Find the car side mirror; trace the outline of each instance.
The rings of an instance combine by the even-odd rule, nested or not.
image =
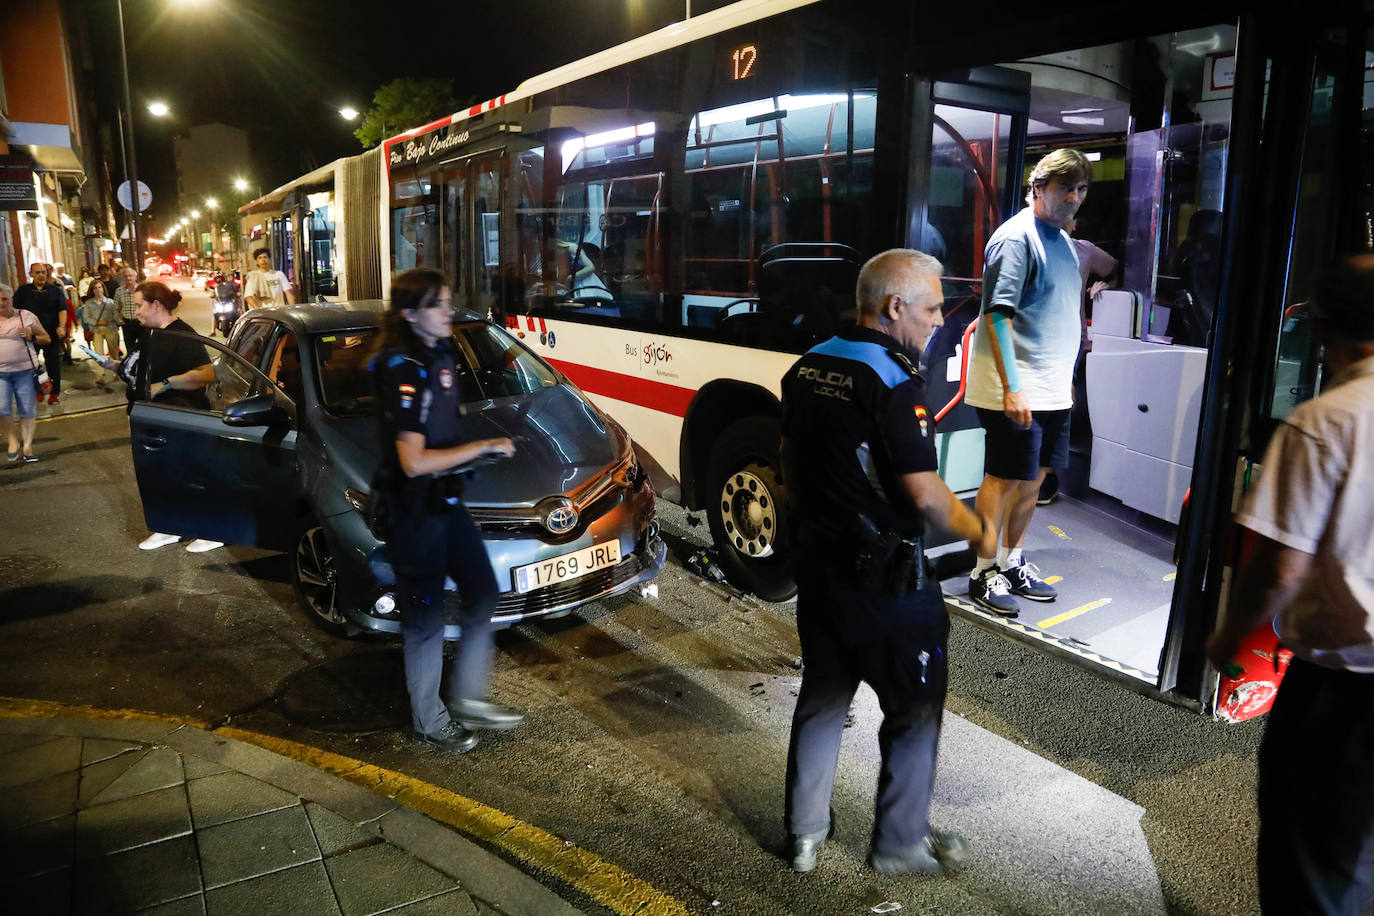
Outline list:
[[[272,426],[289,420],[287,412],[278,405],[274,396],[270,393],[244,398],[225,407],[222,419],[224,424],[237,427]]]

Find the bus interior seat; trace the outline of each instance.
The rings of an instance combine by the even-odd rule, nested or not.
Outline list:
[[[822,243],[785,243],[765,250],[759,260],[759,319],[765,333],[776,342],[792,347],[807,346],[832,337],[854,309],[854,296],[860,265],[857,255],[850,246]]]

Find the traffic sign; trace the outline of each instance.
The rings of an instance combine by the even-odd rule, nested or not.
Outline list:
[[[127,210],[133,210],[133,205],[130,193],[130,181],[125,181],[118,187],[116,195],[118,202]],[[138,208],[141,212],[147,209],[151,203],[152,197],[150,189],[141,179],[138,183]]]

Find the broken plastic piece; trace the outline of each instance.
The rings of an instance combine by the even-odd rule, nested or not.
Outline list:
[[[638,586],[638,592],[641,598],[651,598],[655,599],[659,597],[658,587],[657,583],[645,583]]]
[[[692,554],[685,563],[685,568],[691,573],[709,581],[722,584],[726,582],[725,573],[709,548],[704,548]]]

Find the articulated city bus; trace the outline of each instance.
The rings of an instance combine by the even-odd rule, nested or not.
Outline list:
[[[1320,386],[1320,362],[1302,304],[1318,267],[1336,252],[1370,249],[1369,14],[1362,4],[1315,6],[1298,18],[1202,1],[1174,11],[1127,3],[1033,11],[1001,4],[982,13],[823,0],[744,0],[525,81],[512,92],[384,142],[381,195],[339,217],[345,226],[373,221],[382,266],[437,266],[453,278],[456,296],[505,324],[628,429],[662,496],[704,511],[732,582],[771,601],[792,595],[787,491],[778,466],[780,378],[800,353],[854,317],[854,281],[865,258],[894,245],[924,250],[945,264],[945,324],[922,359],[937,423],[942,477],[967,498],[982,480],[983,430],[961,397],[965,355],[979,306],[984,245],[994,229],[1023,205],[1026,171],[1045,151],[1072,145],[1093,160],[1093,184],[1075,230],[1118,261],[1107,291],[1084,306],[1090,325],[1077,388],[1072,456],[1058,500],[1037,510],[1026,549],[1059,590],[1058,603],[1027,608],[1016,621],[988,615],[968,601],[965,545],[933,546],[951,611],[980,626],[1079,661],[1133,688],[1236,720],[1266,709],[1281,664],[1273,635],[1256,634],[1239,676],[1219,678],[1202,657],[1240,543],[1230,513],[1278,419]]]

